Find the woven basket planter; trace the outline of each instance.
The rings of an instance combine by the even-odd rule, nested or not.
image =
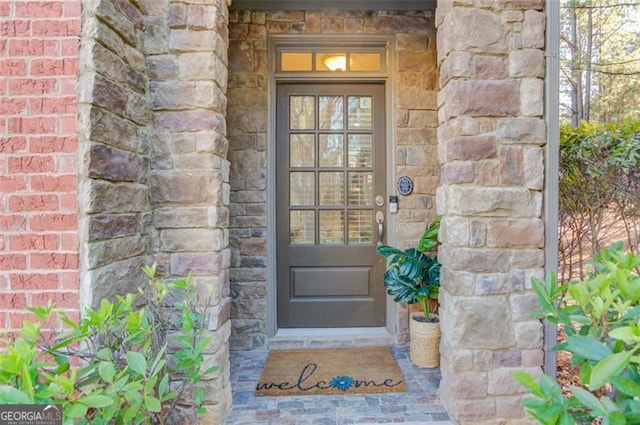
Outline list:
[[[415,316],[422,316],[422,313],[412,313],[410,319],[410,358],[413,364],[419,367],[430,368],[439,367],[440,355],[439,349],[441,332],[439,322],[420,322],[414,319]]]

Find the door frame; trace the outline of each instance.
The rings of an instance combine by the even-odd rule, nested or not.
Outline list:
[[[394,36],[386,36],[366,35],[362,36],[302,35],[279,35],[268,37],[267,48],[267,210],[267,334],[270,339],[278,332],[277,319],[277,253],[276,212],[276,88],[278,83],[294,82],[379,83],[384,84],[385,95],[386,169],[386,186],[387,194],[394,193],[393,184],[395,173],[395,138],[394,67]],[[383,73],[353,77],[348,75],[320,73],[315,72],[288,74],[276,72],[276,54],[279,46],[285,45],[316,46],[355,46],[363,43],[385,45],[387,64]],[[388,295],[385,302],[386,312],[385,325],[382,329],[395,338],[398,326],[398,306]],[[392,245],[396,243],[395,214],[386,213],[386,243]],[[353,328],[332,328],[334,334],[338,337],[343,329],[353,335]],[[298,332],[302,335],[312,332],[314,328],[300,328]],[[388,198],[385,204],[388,213]]]

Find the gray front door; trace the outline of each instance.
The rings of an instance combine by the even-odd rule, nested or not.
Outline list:
[[[277,139],[277,276],[278,326],[282,328],[313,327],[354,327],[383,326],[385,322],[385,292],[383,284],[384,260],[374,252],[379,236],[378,218],[384,213],[386,205],[385,180],[385,93],[383,84],[306,84],[291,83],[277,85],[276,135]]]

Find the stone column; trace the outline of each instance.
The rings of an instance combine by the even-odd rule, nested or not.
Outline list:
[[[207,411],[200,423],[217,424],[222,422],[231,403],[231,390],[229,380],[228,344],[230,332],[229,264],[230,252],[228,246],[229,206],[229,163],[226,158],[228,145],[226,134],[228,27],[228,12],[225,0],[160,0],[149,2],[145,46],[150,82],[149,88],[153,115],[154,133],[149,142],[151,151],[150,196],[154,212],[154,248],[159,264],[168,265],[167,275],[175,276],[193,275],[201,285],[212,285],[214,289],[209,327],[213,342],[209,350],[209,361],[222,367],[217,373],[202,377]]]
[[[530,289],[531,276],[542,277],[544,264],[544,226],[542,211],[544,176],[543,160],[546,131],[544,117],[544,0],[439,0],[436,19],[438,30],[438,59],[441,71],[439,101],[439,156],[442,167],[442,179],[437,198],[438,213],[443,215],[440,258],[443,264],[441,297],[442,357],[442,398],[452,418],[460,423],[488,424],[521,423],[525,422],[521,401],[525,392],[511,377],[515,369],[539,374],[543,359],[542,324],[528,315],[536,305],[536,298]]]

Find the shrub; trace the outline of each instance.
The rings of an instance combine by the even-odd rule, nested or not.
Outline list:
[[[640,350],[640,277],[637,270],[640,265],[640,255],[622,252],[622,243],[617,243],[609,249],[600,250],[596,255],[590,273],[581,281],[575,281],[558,285],[555,276],[551,276],[544,282],[534,279],[533,286],[542,308],[534,314],[551,322],[563,325],[567,335],[566,341],[556,346],[554,350],[564,350],[571,353],[573,364],[579,366],[579,377],[583,387],[570,386],[572,395],[568,396],[563,394],[559,385],[551,377],[544,375],[537,381],[523,372],[515,372],[515,378],[535,396],[524,400],[523,407],[542,424],[565,424],[588,423],[597,418],[601,418],[602,424],[640,424],[640,359],[636,356]]]
[[[160,424],[169,421],[176,411],[176,403],[189,391],[196,387],[193,398],[196,412],[202,413],[204,393],[198,385],[202,376],[216,372],[216,366],[205,370],[203,352],[212,339],[205,336],[208,300],[200,300],[196,282],[192,277],[166,282],[156,278],[156,264],[143,269],[149,278],[149,284],[137,293],[118,297],[114,303],[103,298],[98,308],[87,308],[78,322],[74,321],[61,312],[60,316],[67,329],[51,344],[42,335],[42,326],[54,313],[54,305],[29,309],[39,318],[36,322],[25,321],[18,335],[12,340],[4,340],[5,349],[0,355],[0,403],[62,404],[65,424],[85,423],[100,424]]]

